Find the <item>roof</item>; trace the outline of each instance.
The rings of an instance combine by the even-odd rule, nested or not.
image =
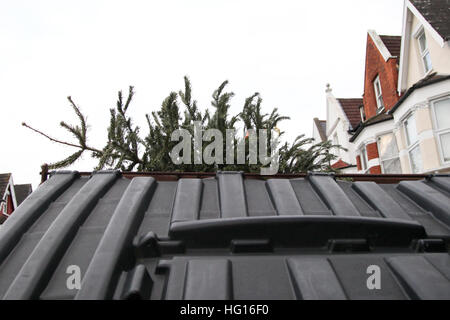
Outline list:
[[[3,197],[4,194],[8,185],[11,175],[11,173],[3,173],[5,174],[0,174],[0,197]]]
[[[313,119],[316,127],[319,133],[320,137],[322,141],[326,141],[327,140],[326,131],[326,120],[320,120],[317,118],[315,118]]]
[[[338,160],[338,161],[331,165],[331,168],[336,169],[342,169],[350,167],[353,167],[354,165],[349,164],[341,159]]]
[[[382,41],[392,56],[399,57],[400,55],[401,40],[401,36],[379,35]]]
[[[450,0],[409,0],[413,5],[438,33],[442,38],[446,41],[450,40]]]
[[[450,75],[445,75],[434,72],[425,77],[414,84],[405,92],[397,102],[387,113],[390,114],[394,113],[401,104],[416,90],[420,88],[424,87],[450,79]]]
[[[244,175],[238,172],[219,172],[209,178],[182,178],[176,181],[160,181],[158,175],[140,174],[126,175],[116,171],[101,171],[85,176],[69,171],[55,173],[35,190],[0,228],[0,297],[6,299],[311,299],[450,299],[450,256],[446,250],[450,236],[450,177],[434,175],[422,180],[413,180],[424,176],[394,176],[401,181],[396,184],[376,183],[382,180],[354,182],[339,180],[334,175],[313,173],[288,179],[277,176]],[[383,284],[380,290],[368,290],[366,286],[368,265],[378,265],[383,276]],[[80,289],[67,288],[68,272],[77,266],[83,275]],[[363,179],[374,179],[370,176],[358,175]]]
[[[349,140],[350,142],[354,142],[359,135],[364,129],[365,128],[372,125],[393,119],[393,115],[385,112],[383,110],[383,112],[376,115],[359,124],[354,133]]]
[[[350,123],[351,127],[351,129],[355,129],[358,125],[361,120],[361,116],[359,108],[363,105],[363,99],[361,98],[337,98],[337,99],[341,105],[343,110],[347,117]]]
[[[15,184],[14,187],[16,197],[17,205],[20,205],[32,192],[32,185],[30,184]]]

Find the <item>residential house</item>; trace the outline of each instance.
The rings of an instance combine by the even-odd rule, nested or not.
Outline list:
[[[354,155],[358,172],[375,174],[386,173],[450,173],[450,8],[448,0],[405,0],[402,36],[387,36],[379,35],[370,29],[367,36],[363,101],[358,120],[352,119],[357,124],[351,125],[347,133],[350,137],[348,144],[340,143],[350,150],[345,155],[350,156]],[[334,137],[333,124],[329,125],[327,112],[327,138]],[[327,92],[327,111],[334,98]],[[354,161],[341,159],[349,163]],[[357,113],[352,109],[352,115]]]
[[[344,173],[356,172],[356,162],[353,144],[349,142],[352,133],[358,125],[360,121],[360,114],[359,107],[363,104],[363,100],[360,98],[335,98],[329,85],[327,85],[326,91],[327,95],[326,104],[327,108],[325,126],[325,140],[329,140],[333,142],[333,144],[340,145],[348,151],[337,149],[333,150],[338,160],[332,163],[332,167],[339,170]]]
[[[435,0],[431,1],[419,0],[406,0],[404,6],[404,13],[398,83],[398,93],[402,95],[401,99],[388,113],[393,116],[394,130],[399,150],[401,169],[403,173],[413,173],[450,172],[450,48],[449,44],[450,36],[450,6],[448,0]]]
[[[400,161],[398,155],[399,151],[393,131],[394,127],[393,116],[388,113],[400,99],[397,89],[399,61],[401,42],[401,36],[378,35],[375,30],[369,30],[367,36],[366,49],[363,105],[360,111],[360,122],[349,140],[354,146],[358,171],[362,173],[378,174],[383,173],[401,173]]]
[[[14,211],[32,191],[32,187],[31,184],[22,184],[14,185],[12,175],[11,173],[7,173],[3,174],[0,174],[0,224],[10,216]]]

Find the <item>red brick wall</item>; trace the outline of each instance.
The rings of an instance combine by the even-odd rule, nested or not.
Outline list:
[[[358,171],[362,170],[361,159],[360,155],[357,155],[356,158],[357,169]]]
[[[7,198],[7,203],[8,205],[7,210],[7,214],[10,215],[13,211],[14,207],[13,209],[13,203],[11,195],[10,194]]]
[[[377,143],[375,142],[373,143],[367,144],[366,147],[368,160],[375,159],[379,157],[379,155],[377,147]]]
[[[379,158],[378,148],[377,147],[377,143],[375,142],[366,145],[366,150],[368,159],[370,162],[370,160]],[[370,167],[369,172],[371,174],[381,174],[381,166],[379,165],[375,165],[377,166]]]
[[[369,171],[371,175],[372,174],[382,174],[381,167],[382,166],[379,165],[371,167]]]
[[[398,72],[397,64],[399,59],[393,58],[386,61],[378,50],[369,34],[367,36],[365,71],[364,95],[363,97],[364,109],[366,116],[366,120],[376,115],[377,106],[373,82],[378,74],[379,75],[384,105],[386,110],[391,109],[399,99],[396,89],[397,88]]]
[[[5,200],[7,207],[6,214],[10,215],[14,210],[13,200],[11,195],[8,195],[5,199]],[[2,203],[1,207],[0,205],[1,211],[0,213],[3,214],[5,213],[4,209],[5,205],[6,204],[2,202]]]

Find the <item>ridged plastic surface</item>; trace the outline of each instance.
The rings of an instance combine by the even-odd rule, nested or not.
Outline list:
[[[256,180],[244,178],[242,174],[234,172],[217,173],[216,177],[202,179],[184,178],[177,181],[158,181],[151,177],[124,178],[117,171],[102,171],[83,178],[76,172],[56,172],[18,207],[15,213],[0,228],[0,297],[4,299],[323,299],[450,299],[450,176],[433,176],[423,181],[403,181],[398,184],[378,184],[374,182],[354,182],[335,180],[333,175],[311,174],[305,178]],[[367,268],[370,264],[379,266],[382,276],[381,290],[367,289]],[[70,266],[77,266],[81,272],[81,289],[67,286]]]

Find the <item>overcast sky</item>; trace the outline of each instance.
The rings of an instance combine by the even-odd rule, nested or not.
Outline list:
[[[169,92],[183,88],[183,75],[191,77],[194,97],[202,108],[209,106],[213,90],[226,78],[230,81],[229,89],[236,94],[232,101],[233,113],[239,112],[246,97],[257,91],[261,93],[266,111],[278,106],[281,114],[290,116],[292,120],[282,123],[280,127],[290,139],[302,133],[312,135],[312,117],[325,118],[325,85],[329,82],[336,97],[361,97],[363,90],[364,64],[367,30],[374,29],[380,34],[401,35],[403,0],[247,1],[188,0],[170,1],[40,1],[0,0],[0,134],[0,172],[13,172],[14,183],[32,183],[35,189],[39,181],[40,164],[57,161],[74,152],[71,148],[57,145],[21,126],[24,121],[55,136],[70,139],[59,125],[60,120],[77,123],[66,99],[69,94],[88,116],[90,144],[102,148],[105,140],[109,117],[108,109],[114,106],[118,89],[126,91],[129,85],[135,86],[136,95],[130,112],[144,128],[144,114],[157,109]],[[94,163],[86,154],[83,159],[70,168],[81,171],[92,171]]]

